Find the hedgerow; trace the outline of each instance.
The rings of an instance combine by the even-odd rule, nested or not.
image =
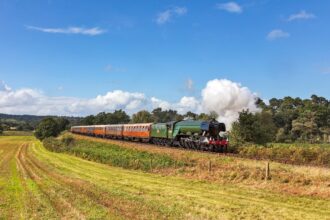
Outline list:
[[[271,146],[249,145],[248,146],[240,147],[235,150],[238,155],[242,157],[254,159],[261,159],[275,161],[279,162],[284,163],[299,165],[306,165],[321,166],[330,167],[330,149],[328,148],[317,146],[305,147],[293,146],[295,145],[283,147],[283,146],[269,145]]]
[[[91,141],[81,140],[75,140],[71,135],[67,135],[60,138],[46,138],[43,142],[44,147],[49,150],[55,152],[59,152],[71,154],[88,160],[120,167],[131,169],[138,169],[142,170],[147,171],[154,169],[158,169],[174,167],[181,167],[187,165],[185,162],[173,159],[173,158],[167,155],[153,153],[132,149],[125,148],[120,146],[106,143],[99,143]]]

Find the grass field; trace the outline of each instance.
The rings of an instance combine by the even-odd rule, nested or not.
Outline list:
[[[330,199],[307,196],[296,196],[283,193],[276,193],[260,189],[229,184],[223,184],[203,180],[201,181],[180,176],[166,175],[114,167],[89,161],[70,155],[49,152],[37,141],[32,137],[26,137],[2,136],[0,140],[0,219],[155,219],[292,219],[330,219]]]
[[[4,131],[2,135],[5,136],[33,136],[33,132],[31,131]]]

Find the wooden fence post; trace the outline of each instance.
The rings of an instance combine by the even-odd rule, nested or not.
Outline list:
[[[208,167],[208,171],[211,172],[212,168],[211,160],[209,160]]]
[[[265,179],[266,181],[269,180],[270,176],[270,165],[269,161],[267,161],[266,166],[266,172]]]
[[[136,169],[139,169],[139,160],[137,158],[136,163]]]

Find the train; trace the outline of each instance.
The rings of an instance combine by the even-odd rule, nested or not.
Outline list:
[[[213,119],[208,121],[198,120],[187,120],[175,121],[164,123],[148,123],[126,124],[93,125],[79,126],[75,126],[71,127],[71,132],[75,134],[104,138],[151,143],[157,145],[176,147],[217,152],[225,152],[228,150],[229,142],[225,124]]]

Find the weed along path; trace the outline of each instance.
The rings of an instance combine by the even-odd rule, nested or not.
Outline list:
[[[330,200],[326,199],[271,193],[266,191],[247,189],[238,187],[188,179],[114,167],[84,160],[74,156],[50,152],[32,137],[0,137],[0,219],[153,219],[289,219],[330,219]]]

